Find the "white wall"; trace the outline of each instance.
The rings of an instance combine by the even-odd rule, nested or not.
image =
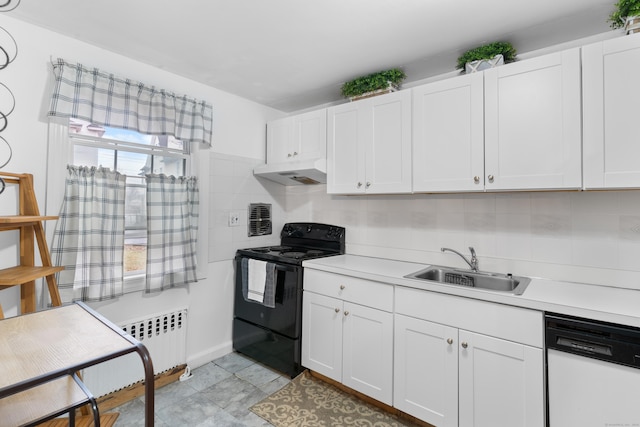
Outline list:
[[[13,158],[3,171],[34,174],[36,196],[44,213],[48,127],[46,117],[51,78],[51,60],[60,57],[70,62],[79,62],[88,67],[94,67],[171,91],[208,101],[214,107],[214,124],[213,147],[208,155],[225,157],[260,164],[265,158],[265,122],[283,116],[280,112],[79,41],[11,18],[5,14],[0,14],[0,25],[14,37],[19,47],[17,59],[0,73],[0,81],[12,90],[16,99],[16,110],[10,115],[8,128],[1,134],[11,143]],[[213,256],[207,270],[207,278],[186,288],[174,289],[157,295],[129,294],[115,301],[92,304],[112,321],[117,322],[159,313],[182,306],[189,307],[188,361],[195,366],[208,361],[231,350],[232,292],[234,273],[229,250],[222,256],[219,248],[229,244],[214,232],[209,245]],[[14,265],[18,262],[17,233],[7,232],[0,235],[0,268]],[[8,316],[18,313],[18,288],[0,292],[0,302]],[[15,197],[8,192],[0,196],[0,214],[15,214]],[[258,186],[253,191],[244,191],[245,200],[261,194]],[[246,168],[240,172],[245,188],[249,179]],[[209,188],[211,177],[204,176],[200,187]],[[221,199],[209,201],[212,210],[223,209],[216,206]],[[221,175],[215,169],[222,166],[214,161],[210,173]],[[206,217],[203,222],[206,233],[208,227]],[[48,166],[65,168],[64,164]],[[264,191],[264,199],[269,199],[268,193]],[[214,178],[214,188],[219,188]],[[238,245],[245,242],[238,240]]]
[[[212,153],[211,158],[209,213],[210,217],[209,230],[209,262],[233,259],[236,249],[279,244],[280,239],[279,234],[286,220],[285,203],[285,187],[276,183],[263,179],[259,179],[253,176],[253,168],[264,163],[264,159],[256,159]],[[267,203],[272,205],[272,218],[273,222],[271,235],[248,237],[247,219],[247,208],[250,203]],[[239,213],[239,226],[229,227],[229,213]]]

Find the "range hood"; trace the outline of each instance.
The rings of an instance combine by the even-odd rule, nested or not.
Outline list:
[[[322,158],[320,159],[315,159],[286,162],[274,164],[266,164],[253,169],[254,176],[265,178],[287,186],[298,185],[303,185],[322,184],[326,183],[326,159]]]

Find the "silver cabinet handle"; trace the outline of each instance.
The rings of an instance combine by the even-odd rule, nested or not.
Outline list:
[[[468,343],[466,342],[462,342],[461,345],[465,350],[468,346]]]
[[[361,188],[362,187],[362,183],[360,182],[357,183],[357,188]]]
[[[339,313],[340,311],[340,309],[338,308],[333,309],[335,310],[335,313]]]
[[[366,188],[369,188],[371,185],[371,183],[369,182],[366,183]]]
[[[345,289],[345,285],[340,285],[340,289],[343,290]]]
[[[349,315],[349,311],[344,311],[344,316],[348,316]]]
[[[447,341],[447,342],[449,345],[453,344],[453,340],[452,338],[448,338]]]
[[[479,176],[474,176],[474,178],[473,179],[475,184],[479,184],[480,180]]]
[[[494,179],[494,176],[492,175],[488,175],[488,179],[490,183],[493,183]]]

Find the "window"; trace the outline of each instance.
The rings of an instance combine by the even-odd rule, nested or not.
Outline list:
[[[142,289],[146,266],[146,188],[144,175],[149,173],[182,176],[189,176],[189,145],[171,136],[158,136],[146,135],[133,131],[97,125],[82,120],[70,119],[68,125],[69,163],[78,166],[101,166],[121,173],[127,176],[125,205],[125,240],[124,257],[125,293]]]

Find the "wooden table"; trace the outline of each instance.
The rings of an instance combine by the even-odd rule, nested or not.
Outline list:
[[[145,372],[145,426],[152,427],[154,422],[154,380],[152,362],[147,349],[139,342],[83,303],[77,303],[38,312],[0,320],[0,420],[15,420],[6,425],[17,425],[26,420],[44,419],[55,413],[64,413],[69,408],[88,402],[84,385],[73,380],[74,373],[80,370],[129,353],[137,352],[142,360]]]

